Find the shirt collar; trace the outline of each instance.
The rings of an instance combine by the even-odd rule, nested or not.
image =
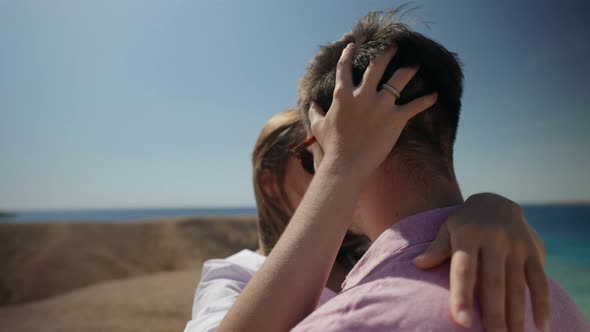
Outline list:
[[[459,205],[427,211],[403,219],[386,230],[376,239],[367,251],[349,273],[342,285],[343,290],[354,286],[358,284],[378,265],[390,256],[416,244],[433,241],[442,225],[450,215],[458,209]]]

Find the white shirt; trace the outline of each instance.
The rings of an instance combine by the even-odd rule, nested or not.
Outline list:
[[[207,332],[216,331],[224,317],[252,277],[265,261],[266,257],[258,254],[250,250],[246,249],[224,259],[214,259],[206,261],[203,265],[201,279],[195,293],[192,311],[192,319],[187,324],[184,332]],[[319,305],[324,303],[336,295],[332,290],[325,288],[321,296]]]

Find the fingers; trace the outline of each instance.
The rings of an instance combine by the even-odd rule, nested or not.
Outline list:
[[[480,277],[481,281],[479,285],[480,301],[482,312],[482,319],[485,331],[506,331],[505,309],[506,279],[505,272],[506,266],[505,261],[505,257],[497,252],[497,250],[486,250],[484,247],[481,252],[480,272]]]
[[[507,264],[506,279],[506,306],[507,324],[510,332],[519,332],[524,331],[525,321],[524,319],[525,315],[525,286],[526,288],[524,272],[523,262],[514,258]]]
[[[391,46],[385,50],[382,54],[378,55],[369,65],[366,70],[363,76],[363,80],[360,89],[376,92],[378,84],[383,76],[385,70],[397,51],[397,47]]]
[[[540,331],[549,331],[550,308],[549,291],[546,277],[541,263],[537,260],[529,259],[525,265],[525,273],[526,279],[530,293],[535,324]]]
[[[342,93],[352,91],[354,87],[352,75],[352,62],[354,58],[355,50],[355,46],[353,43],[349,43],[344,49],[337,64],[336,73],[336,77],[334,93],[334,98],[338,97]]]
[[[387,83],[394,88],[401,94],[403,90],[410,81],[418,71],[419,67],[415,66],[416,67],[404,67],[397,69]],[[396,98],[393,94],[388,91],[384,91],[382,90],[380,94],[380,98],[385,104],[391,105],[395,103]]]
[[[426,110],[432,106],[436,103],[439,94],[435,92],[422,97],[412,100],[412,101],[401,106],[397,106],[396,113],[402,112],[408,116],[408,119],[413,117],[418,114]]]
[[[449,232],[446,223],[440,229],[436,238],[433,242],[431,242],[426,251],[415,259],[414,262],[416,266],[422,269],[426,269],[434,267],[439,265],[443,263],[448,260],[451,256],[451,241]]]
[[[543,241],[541,239],[536,231],[530,224],[526,223],[527,230],[528,230],[531,235],[534,242],[535,247],[537,250],[541,260],[541,265],[544,266],[546,258],[546,252]]]
[[[450,304],[452,317],[458,324],[464,327],[470,327],[472,323],[473,311],[473,297],[477,272],[478,248],[465,244],[459,243],[459,246],[453,246],[454,252],[451,259],[450,276]]]

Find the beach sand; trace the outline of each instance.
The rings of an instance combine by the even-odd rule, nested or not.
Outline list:
[[[228,256],[244,248],[256,249],[257,243],[255,217],[208,217],[204,218],[177,218],[121,223],[65,222],[30,224],[0,224],[0,331],[182,331],[190,316],[193,295],[200,276],[200,268],[204,260]]]

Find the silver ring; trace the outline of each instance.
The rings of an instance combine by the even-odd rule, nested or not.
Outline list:
[[[398,99],[400,98],[400,92],[388,83],[384,83],[382,86],[383,90],[384,89],[393,95]]]

